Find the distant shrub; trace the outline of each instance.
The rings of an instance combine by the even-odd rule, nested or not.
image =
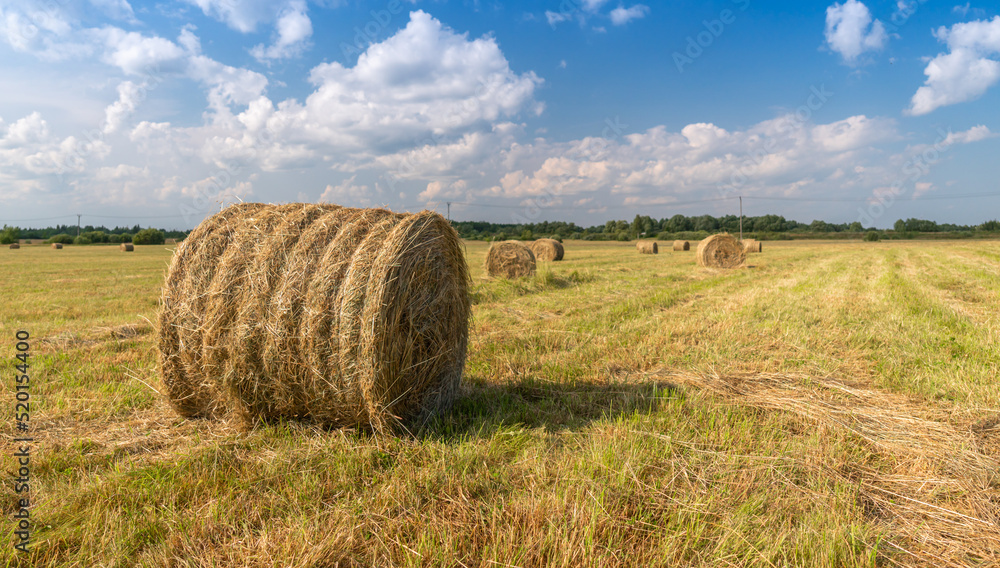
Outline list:
[[[67,234],[59,234],[51,237],[44,242],[46,243],[73,244],[74,238]]]
[[[81,245],[88,245],[92,243],[91,238],[81,235],[72,239],[72,244]]]
[[[83,233],[79,236],[86,238],[92,243],[105,243],[109,242],[109,236],[105,232],[101,231],[88,231]]]
[[[863,240],[867,242],[876,242],[880,240],[880,233],[876,231],[868,231],[863,235]]]
[[[152,245],[164,244],[165,238],[163,232],[156,229],[144,229],[141,230],[133,236],[132,241],[134,244],[139,245],[154,244]]]

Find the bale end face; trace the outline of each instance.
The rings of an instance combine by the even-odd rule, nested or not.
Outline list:
[[[726,233],[722,233],[708,237],[700,242],[696,254],[696,258],[698,265],[711,268],[736,268],[744,263],[746,254],[743,247],[737,239]]]
[[[536,240],[531,244],[530,248],[537,261],[561,261],[564,256],[564,248],[561,242],[554,239],[545,238]]]
[[[536,258],[531,249],[517,241],[504,241],[492,243],[486,255],[485,264],[487,274],[491,277],[496,277],[512,279],[522,277],[532,276],[536,270]]]

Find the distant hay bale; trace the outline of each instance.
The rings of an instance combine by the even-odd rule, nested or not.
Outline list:
[[[742,241],[743,245],[744,251],[748,253],[758,253],[762,252],[762,243],[753,239],[746,239]]]
[[[14,244],[10,244],[9,248],[12,249],[18,249],[20,248],[20,244],[16,243],[12,243]]]
[[[459,236],[438,213],[397,214],[383,209],[350,209],[332,205],[240,203],[205,220],[176,248],[164,285],[157,325],[160,369],[170,403],[185,417],[212,417],[232,412],[248,421],[298,418],[336,426],[359,426],[381,431],[400,425],[418,425],[450,406],[457,394],[466,355],[470,310],[468,269]]]
[[[658,254],[658,244],[654,241],[637,241],[636,245],[639,253],[644,254]]]
[[[63,248],[63,244],[61,243],[53,243],[52,246],[53,249],[61,249]]]
[[[530,276],[536,272],[536,259],[532,250],[520,242],[516,241],[493,242],[486,255],[485,266],[487,272],[490,277],[514,278]]]
[[[534,241],[531,245],[530,248],[537,261],[561,261],[564,256],[564,248],[561,242],[554,239],[545,238]]]
[[[672,245],[673,251],[690,251],[690,245],[689,241],[679,240],[675,240]]]
[[[745,260],[745,252],[738,240],[726,233],[720,233],[709,237],[701,241],[697,249],[696,256],[697,262],[700,266],[716,268],[734,268],[740,266]]]
[[[134,245],[131,243],[121,243],[119,247],[121,252],[133,252],[134,250]]]

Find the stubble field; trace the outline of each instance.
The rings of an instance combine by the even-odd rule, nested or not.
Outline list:
[[[536,277],[517,281],[487,280],[482,269],[486,243],[468,242],[474,317],[462,396],[453,409],[424,430],[388,438],[291,422],[247,429],[235,423],[182,420],[160,396],[153,324],[171,247],[140,246],[131,254],[108,246],[0,249],[0,370],[4,545],[0,553],[4,566],[316,566],[972,566],[1000,564],[1000,245],[994,242],[766,243],[744,268],[728,271],[696,268],[693,251],[638,255],[634,243],[565,242],[566,260],[542,265]],[[32,543],[29,555],[14,551],[14,344],[18,329],[31,333]]]

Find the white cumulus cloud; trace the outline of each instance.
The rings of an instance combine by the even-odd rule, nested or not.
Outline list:
[[[1000,63],[997,59],[1000,54],[1000,15],[988,21],[980,20],[956,24],[950,28],[942,27],[935,31],[934,35],[948,46],[950,52],[939,54],[929,62],[924,72],[927,77],[924,85],[919,88],[913,96],[907,113],[913,115],[924,115],[944,106],[975,100],[1000,80]]]
[[[869,9],[864,4],[857,0],[848,0],[843,4],[835,3],[827,8],[826,17],[825,39],[829,48],[841,55],[845,63],[855,65],[862,54],[869,51],[877,51],[883,48],[888,38],[885,28],[881,21],[872,19]]]

